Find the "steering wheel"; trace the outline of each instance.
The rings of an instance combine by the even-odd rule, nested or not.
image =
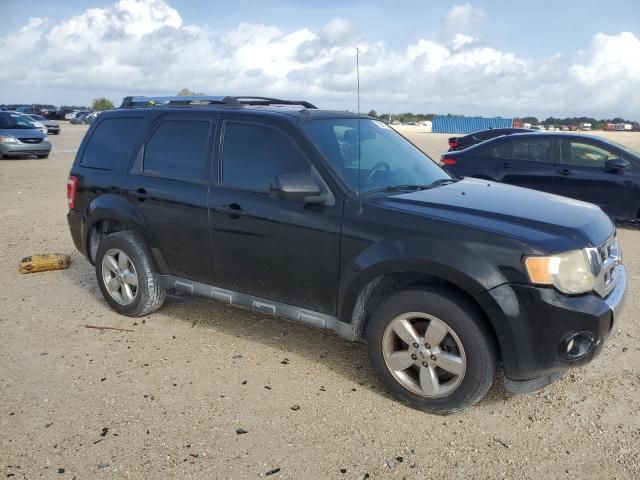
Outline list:
[[[366,180],[366,182],[368,185],[371,181],[376,172],[382,169],[383,167],[386,172],[390,172],[390,167],[387,163],[383,162],[378,162],[372,169]]]

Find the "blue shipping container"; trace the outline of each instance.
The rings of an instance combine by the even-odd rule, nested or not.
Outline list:
[[[437,133],[468,134],[483,130],[495,128],[511,128],[513,124],[513,119],[509,118],[495,118],[473,117],[460,117],[434,116],[432,122],[432,132]]]

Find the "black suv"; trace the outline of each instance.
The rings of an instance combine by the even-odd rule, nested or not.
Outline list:
[[[501,364],[509,391],[526,392],[545,386],[570,368],[588,362],[601,350],[618,317],[627,282],[612,221],[595,205],[478,179],[456,181],[407,140],[379,120],[351,113],[319,110],[307,102],[235,97],[126,97],[119,109],[103,113],[85,135],[68,179],[68,220],[75,245],[96,266],[97,280],[107,302],[119,313],[132,316],[146,315],[161,307],[167,290],[175,289],[336,332],[345,339],[367,341],[372,365],[391,394],[418,409],[446,414],[472,405],[487,393]]]

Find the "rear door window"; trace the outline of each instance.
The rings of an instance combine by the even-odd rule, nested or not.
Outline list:
[[[513,141],[513,159],[542,162],[551,162],[552,143],[552,139],[521,139]]]
[[[80,165],[84,167],[106,170],[118,169],[127,164],[136,147],[136,140],[144,119],[136,117],[128,117],[124,118],[107,118],[97,124],[85,148]]]
[[[164,120],[155,130],[145,145],[143,161],[143,175],[186,181],[205,181],[209,176],[209,160],[208,149],[210,134],[211,122],[206,120],[176,120]]]

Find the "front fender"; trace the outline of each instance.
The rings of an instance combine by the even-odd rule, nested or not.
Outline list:
[[[486,256],[461,242],[445,241],[422,236],[400,239],[390,239],[379,242],[362,251],[342,272],[338,310],[341,321],[350,322],[359,295],[369,284],[377,278],[390,273],[412,272],[430,275],[453,284],[471,296],[476,295],[507,281],[496,264],[488,260]]]

